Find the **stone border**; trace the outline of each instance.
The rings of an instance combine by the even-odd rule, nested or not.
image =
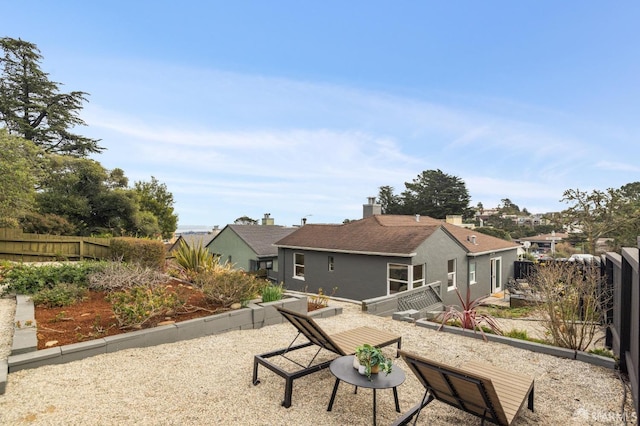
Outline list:
[[[21,321],[21,326],[26,321],[34,321],[31,327],[16,327],[13,340],[12,353],[7,360],[0,360],[0,395],[5,392],[8,373],[50,364],[61,364],[101,354],[132,348],[146,347],[185,340],[237,330],[258,329],[265,326],[279,324],[286,321],[274,307],[276,306],[307,314],[307,296],[286,293],[284,299],[275,302],[261,303],[257,300],[250,302],[246,308],[176,323],[68,345],[38,350],[33,305],[29,297],[17,296],[16,321]],[[310,312],[309,316],[324,318],[342,314],[342,307],[328,307]]]
[[[615,369],[617,364],[615,360],[611,358],[597,355],[582,351],[573,350],[529,341],[501,336],[493,334],[485,333],[487,340],[520,348],[535,352],[546,354],[569,359],[581,361],[611,369]],[[478,339],[484,338],[481,333],[457,327],[444,325],[441,331]],[[416,326],[437,330],[440,328],[440,324],[423,319],[413,321]],[[400,318],[393,317],[395,319],[407,321],[411,321],[411,318],[404,317]]]

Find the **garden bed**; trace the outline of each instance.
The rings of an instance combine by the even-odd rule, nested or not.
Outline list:
[[[208,302],[201,291],[191,285],[175,280],[168,284],[168,288],[186,302],[184,308],[163,316],[152,317],[140,327],[134,328],[126,328],[120,327],[112,309],[112,305],[106,298],[107,292],[89,291],[87,298],[70,306],[51,308],[40,306],[34,306],[35,319],[37,327],[37,350],[93,340],[109,336],[128,333],[133,331],[205,317],[231,310]],[[306,311],[310,312],[324,308],[327,304],[319,304],[309,300]],[[15,324],[18,328],[30,326],[28,324]]]
[[[61,346],[129,332],[142,328],[151,328],[161,324],[166,324],[204,317],[225,311],[229,309],[209,303],[204,297],[203,293],[192,286],[174,280],[168,284],[168,288],[186,302],[184,308],[163,316],[152,317],[139,328],[120,328],[113,311],[112,305],[106,298],[107,292],[90,291],[86,299],[69,306],[50,308],[35,305],[35,318],[37,326],[37,348],[42,349],[50,347]],[[20,324],[21,327],[29,324]]]

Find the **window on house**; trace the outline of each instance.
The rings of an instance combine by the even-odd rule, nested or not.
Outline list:
[[[469,283],[471,284],[475,284],[476,282],[476,263],[474,262],[469,264]]]
[[[413,277],[412,288],[420,287],[420,286],[424,285],[425,280],[424,275],[424,265],[422,264],[420,265],[414,265],[413,268]]]
[[[302,253],[294,253],[294,278],[304,279],[304,270],[305,266],[304,261],[304,254]]]
[[[334,257],[332,256],[328,256],[328,271],[334,271]]]
[[[389,293],[391,294],[407,290],[409,282],[408,279],[408,274],[410,265],[396,264],[388,264],[388,281]]]
[[[260,261],[259,264],[259,269],[264,269],[268,270],[273,269],[273,261],[269,260],[270,261]]]
[[[448,290],[452,290],[456,288],[456,259],[451,259],[449,260],[448,261],[448,269],[447,284],[447,288]]]

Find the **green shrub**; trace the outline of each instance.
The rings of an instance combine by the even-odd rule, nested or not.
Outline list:
[[[165,245],[160,241],[147,239],[128,237],[117,237],[110,240],[110,247],[113,259],[123,261],[129,263],[136,263],[142,266],[160,270],[164,268],[166,253]]]
[[[196,275],[194,282],[196,286],[200,288],[208,301],[226,308],[230,307],[235,303],[240,303],[244,306],[250,300],[257,296],[261,287],[264,286],[264,280],[259,280],[254,276],[239,270],[225,269],[221,269],[209,272],[206,272]]]
[[[104,262],[87,261],[83,262],[71,262],[62,264],[36,265],[27,265],[23,264],[17,265],[7,272],[3,281],[6,286],[3,291],[3,294],[27,294],[32,295],[44,289],[51,289],[61,283],[68,283],[75,284],[82,287],[88,287],[88,276],[92,273],[101,270],[105,264]]]
[[[587,351],[590,353],[597,355],[615,359],[616,358],[613,352],[610,350],[603,348],[597,348]]]
[[[511,330],[503,334],[506,337],[518,339],[523,340],[529,340],[529,338],[528,334],[526,330],[512,329]]]
[[[83,299],[87,294],[87,289],[76,284],[70,283],[58,283],[55,287],[43,289],[31,296],[34,305],[39,306],[43,306],[49,308],[70,306]]]
[[[0,260],[0,283],[1,285],[4,278],[17,264],[11,262],[6,260]]]
[[[269,284],[263,287],[261,293],[262,301],[263,303],[277,301],[282,299],[284,291],[282,282],[280,285]]]
[[[158,270],[145,267],[135,263],[113,262],[107,262],[103,269],[88,276],[89,285],[89,289],[99,291],[122,291],[137,286],[150,287],[154,287],[168,282],[169,277]]]
[[[495,318],[502,318],[513,319],[526,317],[530,316],[537,310],[536,306],[507,307],[500,306],[493,306],[489,307],[482,307],[482,310]]]
[[[111,293],[107,296],[107,300],[113,305],[113,311],[119,324],[120,328],[140,328],[152,318],[166,315],[184,307],[186,301],[181,300],[177,295],[169,290],[164,286],[159,286],[151,288],[138,286],[125,291]]]

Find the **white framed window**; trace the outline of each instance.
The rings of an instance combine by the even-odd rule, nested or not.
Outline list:
[[[304,275],[305,261],[304,254],[302,253],[294,253],[294,278],[300,279],[304,280]]]
[[[412,289],[424,285],[425,281],[425,264],[416,265],[396,264],[389,263],[388,266],[388,294],[392,294]]]
[[[425,268],[423,263],[419,265],[414,265],[413,268],[412,284],[412,288],[416,288],[424,285],[425,281],[425,276],[424,272]]]
[[[398,264],[388,264],[388,288],[389,294],[391,294],[408,289],[409,281],[409,267],[412,265]]]
[[[334,271],[334,256],[328,256],[328,271]]]
[[[448,269],[447,278],[447,290],[453,290],[457,287],[456,282],[456,259],[450,259],[447,263],[447,271]]]
[[[476,264],[477,263],[473,262],[469,264],[469,281],[470,285],[472,285],[476,283]]]

